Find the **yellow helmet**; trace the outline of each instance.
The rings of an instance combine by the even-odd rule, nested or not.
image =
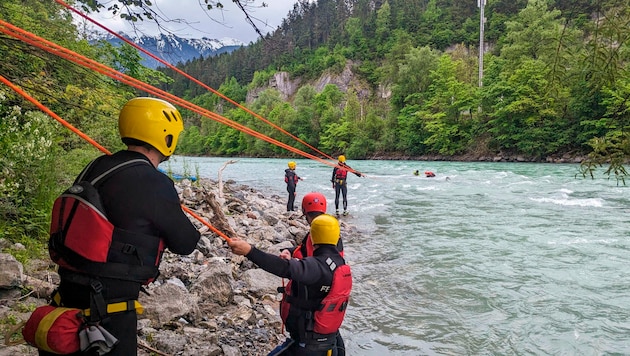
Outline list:
[[[177,109],[171,104],[161,99],[145,97],[138,97],[127,102],[122,109],[119,115],[119,131],[122,139],[129,138],[138,140],[151,145],[167,157],[172,155],[176,147],[179,135],[183,131],[184,127],[183,121],[181,116]]]
[[[340,233],[340,228],[338,220],[334,217],[327,214],[323,214],[318,216],[311,222],[310,231],[311,238],[314,245],[323,244],[336,245],[339,239]]]
[[[339,157],[338,155],[338,161],[342,163],[345,163],[346,159],[344,155],[340,155]]]
[[[288,167],[293,170],[296,168],[296,162],[292,161],[290,162],[288,162]]]

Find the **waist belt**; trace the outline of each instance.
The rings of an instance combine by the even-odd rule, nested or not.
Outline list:
[[[107,304],[106,312],[109,314],[128,311],[135,310],[137,314],[143,314],[144,309],[142,305],[136,300],[128,300],[130,301],[114,303]],[[90,309],[83,309],[83,313],[86,317],[90,317]]]
[[[131,300],[127,301],[106,304],[106,314],[112,314],[122,312],[135,310],[136,314],[143,314],[144,308],[138,300]],[[59,292],[56,290],[52,297],[53,305],[61,306],[61,297]],[[87,309],[83,309],[82,312],[85,317],[89,317],[91,314],[91,309],[89,308]]]

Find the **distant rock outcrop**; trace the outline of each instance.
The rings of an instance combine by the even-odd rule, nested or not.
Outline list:
[[[275,73],[266,86],[252,89],[248,92],[246,101],[250,103],[256,100],[261,92],[270,88],[276,89],[281,95],[282,99],[286,101],[291,99],[301,87],[308,84],[313,86],[317,92],[321,92],[327,84],[336,85],[340,91],[346,93],[353,90],[360,99],[370,98],[371,92],[370,85],[359,79],[359,76],[355,75],[353,71],[355,63],[348,60],[341,73],[337,73],[330,71],[326,71],[317,79],[304,84],[301,78],[290,78],[288,72],[279,72]],[[382,92],[378,94],[384,98],[388,97],[391,93],[388,88],[383,88]]]

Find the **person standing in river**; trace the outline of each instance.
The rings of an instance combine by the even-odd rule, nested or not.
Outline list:
[[[340,193],[342,194],[343,202],[343,215],[346,216],[348,215],[347,206],[347,177],[348,171],[350,171],[359,177],[364,177],[361,173],[355,171],[349,166],[345,163],[346,159],[344,155],[340,155],[338,158],[338,162],[337,166],[333,169],[331,181],[335,190],[335,203],[336,215],[339,216],[339,201]]]
[[[288,167],[285,171],[285,175],[284,180],[287,185],[287,190],[289,194],[288,198],[287,207],[287,211],[295,211],[294,203],[296,195],[296,188],[298,180],[302,180],[302,178],[298,176],[295,172],[296,166],[296,162],[292,161],[288,163]]]

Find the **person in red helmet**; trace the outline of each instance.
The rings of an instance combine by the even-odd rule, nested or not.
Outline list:
[[[325,214],[327,210],[327,202],[325,197],[322,193],[316,192],[310,192],[303,197],[302,202],[302,211],[309,225],[319,216]],[[309,231],[302,241],[296,248],[281,250],[280,257],[286,260],[295,259],[302,259],[313,255],[314,247],[311,235]],[[283,293],[283,298],[281,302],[281,308],[285,309],[289,308],[287,300],[289,300],[288,295],[298,295],[298,283],[288,283],[286,287],[280,287],[279,292]],[[345,356],[345,349],[344,340],[338,331],[336,338],[337,352],[337,356]],[[343,241],[340,237],[337,243],[336,247],[342,257],[344,257]]]
[[[318,216],[326,213],[327,209],[327,202],[325,197],[322,193],[316,192],[310,192],[303,197],[302,202],[302,211],[309,225]],[[286,249],[281,252],[280,257],[287,259],[293,258],[297,258],[299,259],[313,255],[313,244],[309,233],[306,234],[300,245],[292,249]],[[341,237],[337,244],[337,249],[343,257],[343,243]]]

